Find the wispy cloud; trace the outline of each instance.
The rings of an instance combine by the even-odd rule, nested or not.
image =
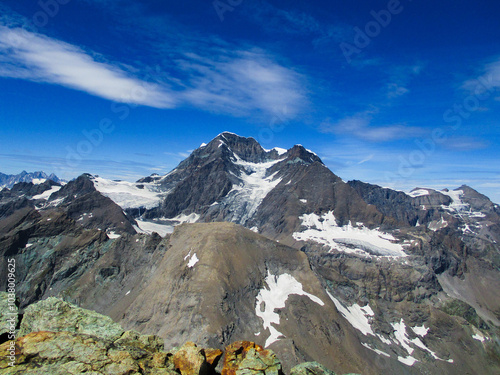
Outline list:
[[[416,65],[404,66],[399,66],[394,68],[390,76],[389,81],[386,86],[387,99],[394,99],[402,96],[410,92],[408,85],[410,84],[411,80],[418,76],[424,67],[424,64],[414,64]]]
[[[333,122],[329,119],[324,121],[320,127],[320,131],[324,133],[330,133],[342,135],[347,135],[373,142],[384,142],[413,137],[423,134],[423,128],[409,126],[402,124],[396,124],[377,126],[371,125],[373,112],[362,112],[351,116]]]
[[[462,84],[462,88],[469,91],[472,91],[472,94],[477,95],[485,91],[492,91],[496,89],[500,88],[500,57],[491,62],[486,64],[482,67],[482,74],[478,78],[470,79],[466,81]]]
[[[196,107],[202,110],[240,117],[259,114],[267,116],[283,113],[285,107],[289,116],[294,116],[307,106],[306,78],[302,74],[277,62],[277,58],[266,51],[248,46],[238,46],[223,42],[209,46],[201,41],[191,41],[175,50],[166,50],[170,58],[151,78],[148,69],[144,65],[132,67],[117,61],[112,62],[94,58],[96,53],[62,41],[16,27],[0,26],[0,77],[21,79],[58,85],[85,92],[91,95],[114,101],[160,108]]]
[[[188,102],[202,108],[208,108],[216,112],[227,112],[237,115],[245,115],[257,110],[262,110],[270,114],[282,113],[284,107],[289,108],[288,115],[293,116],[304,107],[306,100],[305,93],[302,87],[305,80],[299,73],[275,63],[270,56],[261,50],[241,51],[218,50],[218,57],[202,56],[191,54],[185,55],[183,59],[178,61],[179,66],[187,75],[184,82],[187,86],[182,96]]]
[[[375,154],[371,154],[369,155],[365,158],[356,164],[360,165],[365,163],[373,159],[374,155]]]
[[[443,146],[448,149],[458,151],[469,151],[487,148],[488,147],[488,143],[482,140],[472,137],[467,137],[451,137],[447,138],[446,142],[443,143]]]
[[[96,61],[83,50],[73,45],[24,30],[20,28],[10,28],[0,25],[0,77],[19,78],[34,81],[61,85],[70,88],[86,92],[90,94],[114,101],[130,103],[160,108],[171,108],[175,106],[176,100],[167,90],[154,86],[150,83],[136,78],[115,66],[110,64]]]
[[[346,39],[352,32],[352,26],[346,24],[339,21],[333,24],[323,22],[308,13],[290,8],[291,4],[287,4],[287,9],[282,9],[277,6],[266,1],[258,1],[246,4],[244,13],[248,19],[260,25],[262,29],[273,35],[280,34],[295,35],[306,36],[310,38],[313,46],[319,51],[327,52],[329,47],[335,46],[340,42]]]

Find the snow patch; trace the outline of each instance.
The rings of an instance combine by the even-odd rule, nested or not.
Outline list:
[[[468,204],[464,203],[461,199],[462,194],[463,196],[463,192],[462,190],[458,190],[448,191],[443,190],[439,192],[444,195],[448,196],[452,199],[452,203],[449,204],[446,209],[457,212],[464,210],[468,207]]]
[[[185,261],[189,258],[189,260],[187,266],[188,268],[192,268],[199,260],[196,253],[195,253],[192,255],[191,256],[192,250],[191,248],[189,252],[184,258],[184,262]]]
[[[480,333],[478,333],[480,332],[476,333],[471,337],[474,339],[478,341],[482,342],[486,341],[486,337]]]
[[[127,291],[125,295],[131,294],[129,293],[132,291],[128,290],[130,291]]]
[[[401,357],[397,357],[399,361],[406,364],[411,367],[417,360],[410,355],[414,353],[414,348],[409,345],[411,344],[419,348],[424,351],[428,351],[435,360],[445,361],[449,363],[453,363],[453,359],[445,360],[438,357],[435,352],[431,350],[418,338],[410,339],[407,334],[406,330],[406,326],[402,318],[399,323],[391,323],[394,329],[394,334],[396,339],[403,348],[408,352],[409,356],[405,358]],[[425,335],[429,329],[422,326],[423,327],[417,327],[413,328],[415,333],[415,328],[422,334],[425,330]]]
[[[430,194],[429,190],[425,189],[416,189],[414,190],[413,190],[409,193],[406,194],[413,198],[414,198],[422,196],[430,195]]]
[[[423,325],[419,327],[419,326],[412,327],[413,332],[418,335],[422,337],[425,337],[427,334],[429,330],[429,328],[426,328],[425,325]]]
[[[273,150],[277,151],[278,155],[280,155],[280,156],[286,153],[287,153],[288,150],[284,149],[285,148],[274,147]]]
[[[362,343],[363,346],[372,351],[373,351],[378,354],[381,355],[388,357],[390,357],[390,354],[387,353],[377,349],[373,348],[368,344],[364,343]]]
[[[474,218],[482,218],[486,217],[486,214],[485,214],[481,212],[472,212],[468,214],[469,217]]]
[[[43,179],[43,178],[41,179],[35,178],[30,181],[35,185],[38,185],[43,183],[47,181],[47,179]]]
[[[98,177],[93,177],[92,180],[96,189],[105,196],[111,199],[123,209],[132,208],[138,208],[142,207],[149,209],[159,206],[161,199],[168,193],[162,193],[157,190],[158,188],[154,183],[133,183],[125,181],[114,181]],[[139,188],[138,186],[142,186],[144,188]]]
[[[173,218],[167,220],[171,221],[175,221],[179,223],[175,225],[178,225],[184,223],[194,223],[198,221],[200,217],[200,215],[195,213],[192,213],[188,215],[184,214],[181,214]]]
[[[195,267],[194,266],[199,260],[196,253],[194,253],[191,257],[187,265],[188,269],[189,268]]]
[[[302,223],[307,229],[301,232],[297,232],[293,233],[293,238],[298,241],[312,241],[331,247],[329,248],[349,253],[354,253],[366,256],[370,256],[373,253],[380,256],[401,257],[408,256],[404,253],[402,245],[392,242],[396,240],[391,234],[384,233],[376,229],[371,230],[361,225],[353,227],[351,223],[342,227],[338,227],[333,211],[330,211],[320,216],[313,213],[300,216]],[[351,247],[343,246],[350,245]]]
[[[443,219],[443,217],[441,217],[441,218],[438,222],[437,220],[433,221],[428,224],[428,229],[435,231],[439,230],[448,226],[448,222]]]
[[[307,204],[307,200],[305,199],[299,199],[299,201],[305,204],[306,202]]]
[[[345,307],[327,290],[327,294],[334,303],[337,309],[348,321],[354,328],[358,330],[364,335],[371,335],[375,336],[370,324],[370,317],[374,317],[374,313],[369,304],[362,308],[359,304],[354,304],[350,307]]]
[[[33,246],[33,243],[27,243],[25,246],[25,248],[29,248],[29,247]]]
[[[261,163],[253,163],[245,161],[234,154],[236,160],[234,164],[241,167],[242,171],[238,177],[242,182],[238,185],[233,185],[233,189],[228,193],[223,202],[232,215],[229,219],[230,221],[244,225],[255,213],[262,202],[269,192],[275,188],[280,182],[282,178],[276,178],[277,172],[271,175],[266,177],[267,170],[282,160],[277,160]]]
[[[404,364],[408,366],[412,366],[417,361],[414,357],[410,356],[404,357],[398,356],[398,361],[399,361]]]
[[[263,326],[264,330],[269,328],[270,334],[265,343],[265,348],[278,340],[283,334],[278,331],[272,324],[280,325],[280,320],[279,314],[274,310],[284,308],[287,300],[290,295],[302,295],[306,296],[316,303],[323,307],[323,301],[317,297],[304,291],[301,283],[295,279],[292,275],[286,273],[278,276],[273,275],[268,271],[265,281],[268,287],[262,288],[257,296],[255,309],[256,315],[263,320]]]
[[[41,199],[45,199],[45,200],[49,198],[51,194],[56,192],[60,190],[61,188],[61,186],[56,186],[54,185],[48,190],[38,195],[33,196],[32,199],[36,200]]]
[[[137,220],[137,226],[134,225],[134,229],[135,229],[137,233],[142,233],[151,234],[154,232],[158,233],[159,235],[163,237],[168,234],[173,233],[174,226],[160,223],[147,221]]]
[[[116,239],[120,237],[121,236],[113,231],[111,231],[107,232],[107,234],[108,238],[112,239]]]

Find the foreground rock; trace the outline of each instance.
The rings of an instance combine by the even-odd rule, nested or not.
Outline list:
[[[264,350],[263,347],[252,342],[244,341],[238,341],[226,347],[226,352],[224,360],[224,366],[221,375],[256,375],[260,374],[271,375],[282,375],[282,369],[280,361],[277,359],[275,354],[270,350]]]
[[[31,332],[44,331],[53,331],[51,332],[66,331],[92,335],[113,341],[121,337],[125,331],[109,317],[90,310],[83,309],[54,297],[50,298],[29,306],[26,310],[20,327],[19,336],[23,336]]]
[[[173,375],[215,375],[217,365],[223,354],[222,350],[198,347],[194,342],[186,342],[181,348],[168,352],[163,350],[163,340],[153,335],[142,335],[133,331],[125,331],[108,317],[76,306],[56,298],[50,298],[36,304],[29,306],[22,321],[20,333],[24,335],[15,341],[15,360],[13,364],[9,358],[12,343],[8,340],[0,346],[0,374],[48,374],[59,375],[88,373],[96,375],[101,374],[126,375],[130,374]],[[273,351],[267,350],[255,343],[247,341],[238,341],[227,346],[221,375],[282,375],[282,364]],[[290,375],[336,375],[317,362],[302,364],[293,368]]]
[[[46,374],[61,375],[86,373],[93,374],[176,374],[168,360],[168,353],[145,350],[135,346],[123,345],[101,338],[84,334],[69,332],[33,332],[16,340],[16,359],[15,366],[10,366],[6,358],[9,342],[0,345],[0,374]]]

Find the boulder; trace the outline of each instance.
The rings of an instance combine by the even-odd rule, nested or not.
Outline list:
[[[125,331],[109,317],[90,310],[83,309],[54,297],[50,297],[46,299],[31,305],[26,308],[25,313],[20,326],[19,337],[32,332],[45,331],[57,332],[61,331],[65,331],[86,334],[109,340],[114,341],[121,337]]]
[[[282,369],[280,361],[277,359],[275,354],[270,350],[265,350],[263,347],[252,342],[244,341],[238,341],[226,347],[226,352],[224,360],[224,364],[221,375],[282,375]]]
[[[9,342],[0,345],[0,374],[4,375],[25,374],[40,374],[62,375],[87,373],[92,374],[109,374],[118,375],[135,374],[176,375],[174,371],[167,366],[166,362],[160,359],[164,353],[150,351],[133,347],[117,345],[111,341],[90,335],[72,332],[33,332],[16,340],[16,358],[14,367],[10,365],[8,356]]]
[[[306,362],[298,365],[292,368],[289,375],[335,375],[335,373],[329,370],[325,367],[317,362]]]
[[[120,338],[115,341],[115,344],[121,345],[125,345],[137,347],[141,349],[153,351],[162,351],[164,348],[164,344],[163,339],[157,336],[153,335],[142,335],[135,331],[126,331]]]
[[[173,362],[176,370],[177,370],[183,375],[209,375],[211,367],[207,361],[206,358],[204,349],[197,347],[197,345],[192,342],[186,342],[173,356]]]

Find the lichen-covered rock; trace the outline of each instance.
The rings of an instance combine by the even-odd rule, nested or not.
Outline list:
[[[335,375],[335,373],[329,370],[325,367],[317,362],[306,362],[298,365],[292,368],[289,375]]]
[[[18,336],[23,336],[31,332],[46,331],[56,332],[63,331],[73,332],[87,334],[114,341],[121,337],[124,332],[123,328],[109,317],[92,311],[81,308],[55,297],[51,297],[27,307],[21,324]]]
[[[205,354],[207,363],[214,369],[216,368],[218,364],[224,353],[222,350],[218,349],[207,348],[209,349],[205,349]]]
[[[136,347],[122,346],[105,339],[80,333],[68,332],[49,332],[44,331],[31,333],[16,340],[16,357],[15,366],[10,366],[8,361],[7,354],[9,346],[8,342],[0,345],[0,374],[4,375],[25,374],[42,374],[61,375],[86,373],[87,374],[109,374],[117,375],[140,374],[163,375],[175,375],[176,373],[166,365],[166,361],[160,359],[162,353],[145,350]]]
[[[206,360],[205,352],[203,348],[196,347],[198,346],[192,342],[187,342],[173,355],[173,362],[176,370],[180,371],[181,375],[208,375],[210,371],[211,367]]]
[[[226,347],[226,354],[224,360],[224,364],[221,375],[278,375],[282,374],[281,364],[272,350],[266,350],[262,347],[252,342],[244,341],[238,341]]]
[[[126,331],[120,338],[115,341],[115,344],[120,345],[126,345],[136,347],[147,350],[154,351],[162,351],[164,348],[164,344],[163,339],[157,336],[153,335],[142,335],[135,331]]]

